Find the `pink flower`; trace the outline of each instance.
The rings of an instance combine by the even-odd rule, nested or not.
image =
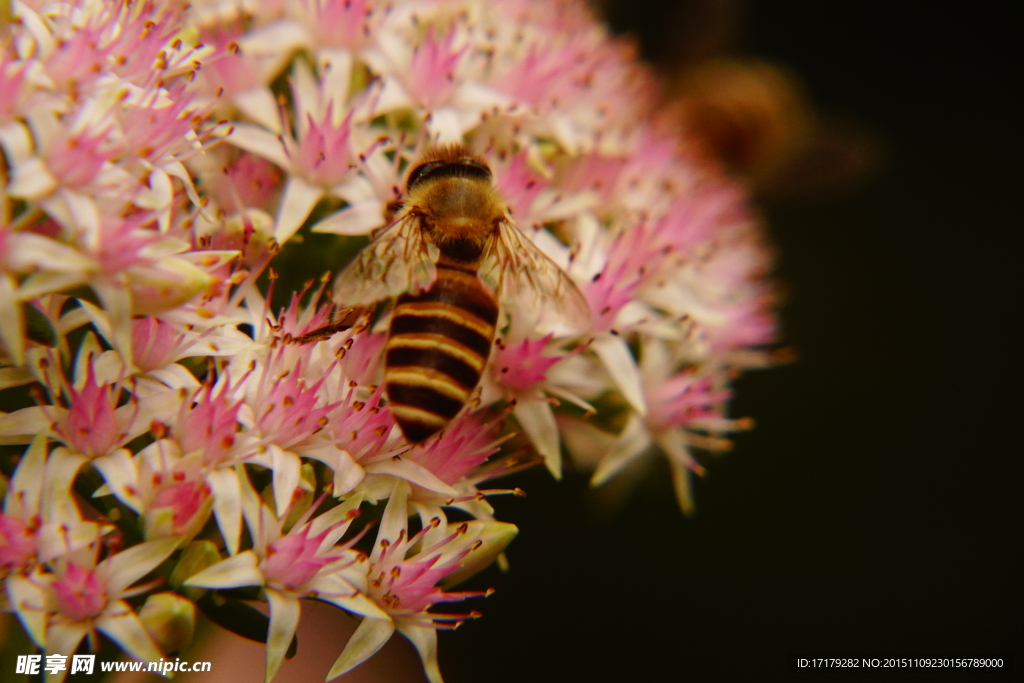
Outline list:
[[[493,168],[495,175],[495,185],[508,203],[510,212],[520,225],[530,225],[534,205],[541,192],[551,186],[551,182],[529,167],[526,152],[521,152],[508,156]]]
[[[698,424],[702,418],[720,417],[720,406],[732,396],[729,390],[714,389],[712,377],[697,377],[690,373],[683,372],[675,375],[652,387],[647,393],[649,409],[646,422],[656,432],[680,425],[684,426]]]
[[[334,529],[328,527],[310,538],[310,527],[304,526],[299,533],[290,533],[267,545],[266,556],[262,564],[265,580],[270,584],[278,585],[285,589],[295,591],[311,581],[327,565],[338,560],[338,555],[334,553],[318,554],[321,543]]]
[[[596,441],[604,444],[607,450],[599,456],[591,482],[595,485],[603,484],[628,464],[656,445],[668,459],[673,476],[673,484],[680,507],[689,514],[694,509],[689,480],[692,472],[702,476],[705,470],[691,452],[695,448],[714,451],[726,451],[732,447],[731,442],[720,435],[727,432],[749,429],[753,423],[748,418],[730,419],[725,416],[725,406],[732,393],[724,387],[726,378],[717,372],[702,376],[694,371],[677,371],[666,343],[651,341],[644,346],[640,369],[645,401],[648,409],[645,416],[631,415],[617,437],[611,439],[599,435]],[[577,436],[591,428],[567,423],[563,429],[577,432]]]
[[[7,579],[9,589],[12,575],[30,576],[39,570],[41,563],[51,562],[54,558],[78,551],[96,540],[111,527],[82,520],[70,492],[72,481],[86,460],[83,456],[71,454],[60,446],[48,454],[48,439],[43,433],[34,437],[28,450],[22,457],[8,484],[0,520],[0,580]]]
[[[440,683],[441,677],[437,660],[437,629],[452,630],[468,619],[479,617],[479,613],[447,614],[428,611],[433,605],[489,595],[490,591],[448,592],[437,584],[445,580],[462,580],[489,565],[517,533],[514,526],[500,523],[468,522],[448,529],[440,518],[431,519],[419,533],[408,537],[406,503],[409,492],[408,484],[398,482],[389,500],[370,561],[367,595],[385,614],[386,618],[374,617],[364,619],[329,673],[329,679],[350,670],[375,653],[396,630],[404,634],[419,651],[428,679],[433,683]]]
[[[338,122],[332,114],[333,102],[328,102],[321,118],[314,118],[313,113],[308,113],[304,125],[299,126],[300,136],[295,145],[286,145],[285,151],[289,154],[296,170],[301,173],[312,183],[325,187],[332,187],[341,183],[351,172],[353,165],[352,151],[350,145],[351,112]]]
[[[62,438],[79,453],[92,457],[104,455],[115,447],[126,435],[122,432],[115,412],[118,390],[109,384],[97,385],[91,362],[87,368],[86,381],[80,392],[69,386],[67,390],[69,395],[69,407],[65,426],[58,429]]]
[[[615,271],[604,270],[595,275],[585,291],[592,314],[592,328],[596,331],[607,331],[613,328],[619,311],[633,299],[632,293],[638,282],[636,278],[640,268],[629,262],[621,264]]]
[[[255,493],[246,481],[247,518],[255,547],[210,566],[187,580],[186,585],[216,589],[252,585],[263,587],[270,609],[266,681],[272,679],[282,662],[296,630],[300,613],[300,596],[326,601],[367,618],[385,618],[385,614],[364,595],[367,564],[363,555],[350,548],[358,537],[341,546],[334,545],[344,534],[355,517],[361,498],[357,496],[310,521],[309,516],[324,498],[316,501],[298,521],[288,534],[282,534],[283,519],[278,519],[265,505],[257,502]]]
[[[335,47],[358,51],[370,44],[376,34],[376,29],[387,14],[388,7],[374,0],[302,0],[301,5],[306,18],[306,25],[312,33],[317,45],[325,47]]]
[[[183,357],[183,353],[191,344],[187,343],[184,335],[180,333],[169,323],[153,317],[137,318],[132,321],[132,339],[133,363],[144,372],[159,369]]]
[[[95,648],[97,644],[95,630],[101,631],[129,654],[139,659],[154,661],[162,655],[133,609],[125,600],[148,590],[152,585],[133,586],[136,582],[154,569],[172,553],[179,543],[175,538],[139,543],[129,549],[112,554],[97,564],[94,555],[80,553],[74,558],[62,557],[55,560],[56,570],[52,573],[37,573],[29,577],[8,577],[8,592],[13,595],[15,607],[36,643],[45,649],[48,654],[63,654],[76,651],[82,639],[89,635]]]
[[[215,466],[227,461],[235,444],[239,409],[243,401],[231,399],[231,382],[225,382],[215,394],[213,385],[208,384],[195,395],[191,402],[183,403],[172,431],[185,454],[196,452],[202,453],[204,463],[210,466]]]
[[[108,275],[123,271],[137,265],[147,265],[151,260],[145,253],[147,247],[159,241],[162,237],[155,231],[145,227],[153,222],[149,216],[138,216],[128,219],[108,219],[100,225],[100,240],[94,255],[104,273]]]
[[[5,96],[0,102],[0,124],[6,123],[19,108],[23,85],[25,81],[26,72],[25,63],[12,59],[6,54],[0,54],[0,90]]]
[[[358,192],[364,185],[353,181],[360,159],[369,157],[386,137],[381,136],[371,142],[364,137],[354,138],[352,133],[355,114],[367,106],[368,98],[365,93],[352,107],[345,106],[344,93],[333,92],[332,83],[326,75],[319,79],[301,61],[295,65],[291,83],[296,113],[260,111],[259,115],[272,129],[286,132],[276,133],[263,127],[242,123],[235,125],[228,140],[238,147],[272,161],[289,174],[280,203],[274,237],[282,245],[295,234],[309,216],[317,202],[329,195],[347,199],[352,191]],[[377,219],[370,225],[360,227],[363,234],[379,224],[383,205],[376,210]]]
[[[83,568],[72,562],[67,562],[63,573],[58,574],[49,585],[57,597],[61,613],[73,621],[81,621],[99,616],[107,605],[108,597],[105,583],[93,570]]]
[[[338,419],[331,422],[330,428],[336,436],[336,442],[339,447],[343,448],[357,461],[383,455],[387,451],[384,447],[388,442],[396,423],[386,406],[382,405],[383,386],[378,386],[366,400],[362,399],[356,391],[345,392],[345,402],[340,406]]]
[[[442,481],[453,486],[468,475],[497,451],[504,439],[498,437],[501,416],[487,420],[483,413],[466,413],[454,421],[435,437],[422,444],[416,446],[402,457],[424,466]]]
[[[206,483],[201,481],[179,481],[158,489],[151,503],[151,509],[159,511],[162,507],[168,509],[171,516],[171,533],[176,536],[182,536],[193,522],[196,515],[200,513],[211,494],[211,489]]]
[[[63,22],[59,43],[46,60],[45,67],[47,74],[56,82],[58,89],[74,92],[89,88],[106,68],[112,47],[107,35],[116,16],[111,12],[103,12],[88,16],[88,23],[73,30],[68,22]]]
[[[0,573],[5,574],[21,570],[31,566],[35,561],[37,550],[36,530],[23,520],[11,515],[0,513]]]
[[[303,370],[301,361],[293,368],[284,370],[280,360],[284,351],[283,347],[276,353],[276,358],[268,362],[257,382],[255,390],[248,399],[256,415],[255,427],[265,442],[272,442],[286,449],[302,445],[329,423],[328,416],[338,407],[338,403],[324,405],[320,397],[320,388],[326,380],[325,376],[308,387],[303,377]],[[329,375],[332,369],[328,368],[325,374]]]
[[[456,72],[459,62],[469,46],[467,45],[457,49],[453,47],[456,34],[455,26],[450,27],[444,40],[436,41],[434,27],[430,26],[424,40],[413,52],[407,78],[407,87],[412,95],[422,106],[431,107],[447,103],[455,90]]]
[[[264,85],[257,66],[243,54],[238,43],[240,32],[236,30],[208,29],[202,32],[202,42],[213,49],[214,58],[207,60],[201,72],[203,81],[211,92],[227,95],[233,97],[246,91]]]
[[[218,172],[211,173],[209,181],[204,178],[204,187],[215,199],[220,206],[224,207],[230,212],[238,212],[247,207],[267,208],[282,178],[281,170],[268,161],[250,153],[241,153],[235,161]],[[211,246],[216,249],[239,248],[239,245],[213,242]],[[222,237],[219,232],[214,238]]]
[[[157,167],[173,160],[180,161],[196,153],[197,144],[201,139],[197,134],[197,128],[206,117],[185,84],[180,83],[167,92],[151,91],[135,106],[123,108],[120,112],[120,126],[123,137],[121,153],[127,157],[138,157]]]
[[[548,356],[543,353],[554,335],[550,334],[540,339],[525,339],[515,342],[498,344],[494,357],[497,381],[515,392],[525,392],[545,381],[547,371],[553,365],[561,360],[563,356]]]
[[[449,574],[461,567],[461,561],[475,548],[471,545],[462,547],[452,555],[441,551],[468,532],[468,524],[464,523],[453,533],[406,560],[406,551],[426,534],[426,529],[407,540],[400,536],[395,543],[385,545],[371,571],[369,583],[370,595],[381,607],[395,618],[404,618],[417,621],[419,625],[435,628],[439,626],[454,628],[460,623],[473,615],[448,615],[428,613],[428,609],[435,604],[449,602],[459,602],[472,597],[482,597],[488,593],[479,591],[447,592],[436,585]]]
[[[586,52],[584,40],[577,40],[575,44],[571,43],[559,46],[537,42],[530,45],[523,56],[499,77],[495,79],[494,85],[519,100],[542,110],[557,106],[569,95],[573,94],[577,89],[573,79],[577,77],[574,71],[584,63]]]
[[[173,39],[183,18],[184,8],[173,3],[144,2],[116,8],[112,6],[107,11],[112,23],[123,21],[116,29],[112,25],[106,37],[111,43],[106,65],[123,78],[131,82],[153,84],[173,75],[178,65],[170,56],[166,48]]]
[[[339,366],[343,375],[352,381],[364,386],[373,384],[382,360],[383,352],[387,339],[387,334],[367,331],[353,337],[350,345],[347,339],[344,343],[345,352],[341,354],[339,348],[340,360]]]
[[[93,127],[79,132],[71,131],[64,131],[55,138],[49,139],[46,148],[46,159],[47,167],[59,185],[72,189],[87,189],[93,186],[99,176],[101,170],[110,159],[114,150],[108,127]]]

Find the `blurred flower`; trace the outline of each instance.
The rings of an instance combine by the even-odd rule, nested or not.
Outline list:
[[[85,458],[75,456],[60,448],[47,455],[47,437],[41,434],[36,436],[23,456],[8,485],[0,518],[0,577],[16,574],[31,575],[41,564],[85,547],[96,540],[105,529],[103,525],[82,520],[78,509],[71,496],[70,485]]]

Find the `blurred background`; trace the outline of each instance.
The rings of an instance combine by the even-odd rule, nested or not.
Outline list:
[[[497,500],[499,518],[518,523],[522,532],[510,548],[511,576],[493,571],[478,582],[499,589],[479,607],[486,617],[440,639],[441,665],[448,683],[513,681],[766,680],[794,677],[825,680],[820,671],[802,677],[789,669],[788,653],[1016,653],[1017,676],[1024,665],[1024,509],[1020,401],[1020,214],[1010,197],[1021,185],[1018,110],[1011,105],[1009,5],[962,5],[956,12],[925,3],[605,0],[601,4],[615,31],[635,35],[641,51],[690,102],[689,125],[704,126],[722,163],[755,184],[760,208],[779,251],[778,275],[788,295],[782,314],[783,339],[800,353],[796,363],[741,378],[732,413],[757,419],[755,431],[737,436],[735,451],[709,465],[707,476],[696,484],[697,514],[684,519],[673,500],[666,466],[652,458],[655,473],[627,494],[589,491],[582,476],[555,484],[540,470],[517,481],[530,498]],[[601,498],[620,501],[618,510],[607,510]]]

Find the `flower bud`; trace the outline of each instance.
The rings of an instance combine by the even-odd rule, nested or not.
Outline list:
[[[150,595],[139,612],[139,616],[146,630],[163,652],[168,653],[180,650],[192,642],[195,628],[195,605],[185,598],[169,591]]]
[[[483,527],[475,541],[481,543],[465,557],[460,568],[446,576],[441,583],[442,588],[448,589],[471,577],[489,566],[513,539],[518,533],[518,529],[514,524],[498,522],[469,522],[470,530],[475,526]]]
[[[184,582],[188,579],[222,560],[215,544],[207,539],[193,542],[186,546],[177,565],[170,575],[168,581],[169,585],[180,591],[190,599],[197,600],[205,593],[205,589],[183,586]]]
[[[165,257],[145,266],[137,265],[127,270],[132,296],[132,315],[152,315],[181,306],[200,293],[212,289],[218,281],[214,276],[189,262],[177,257]]]

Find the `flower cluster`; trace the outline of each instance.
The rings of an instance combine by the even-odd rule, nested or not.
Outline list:
[[[0,568],[7,604],[42,651],[66,655],[105,636],[134,658],[156,660],[187,645],[197,608],[222,625],[242,598],[266,601],[270,618],[254,611],[237,632],[267,642],[266,680],[272,679],[295,637],[302,598],[330,602],[362,621],[330,675],[339,676],[374,654],[397,629],[417,646],[430,681],[439,682],[436,632],[477,615],[433,612],[433,606],[483,595],[446,590],[499,559],[517,529],[495,520],[488,496],[520,491],[479,486],[522,465],[529,450],[558,478],[565,452],[600,485],[644,452],[660,450],[670,461],[680,506],[692,507],[689,480],[706,454],[729,448],[724,434],[750,425],[726,416],[730,380],[742,369],[770,364],[775,328],[769,254],[740,188],[694,157],[669,117],[657,111],[657,85],[624,44],[613,41],[580,3],[569,0],[301,0],[297,2],[22,0],[0,24],[0,396],[0,446],[16,457],[3,459]],[[576,284],[590,308],[583,332],[539,316],[529,296],[503,298],[497,338],[477,393],[453,423],[423,443],[409,444],[391,416],[382,382],[388,312],[304,345],[292,341],[328,325],[345,300],[322,306],[329,278],[294,265],[317,262],[311,243],[333,238],[348,254],[393,218],[409,168],[432,146],[459,142],[487,161],[515,222]],[[375,540],[357,517],[380,518]]]

